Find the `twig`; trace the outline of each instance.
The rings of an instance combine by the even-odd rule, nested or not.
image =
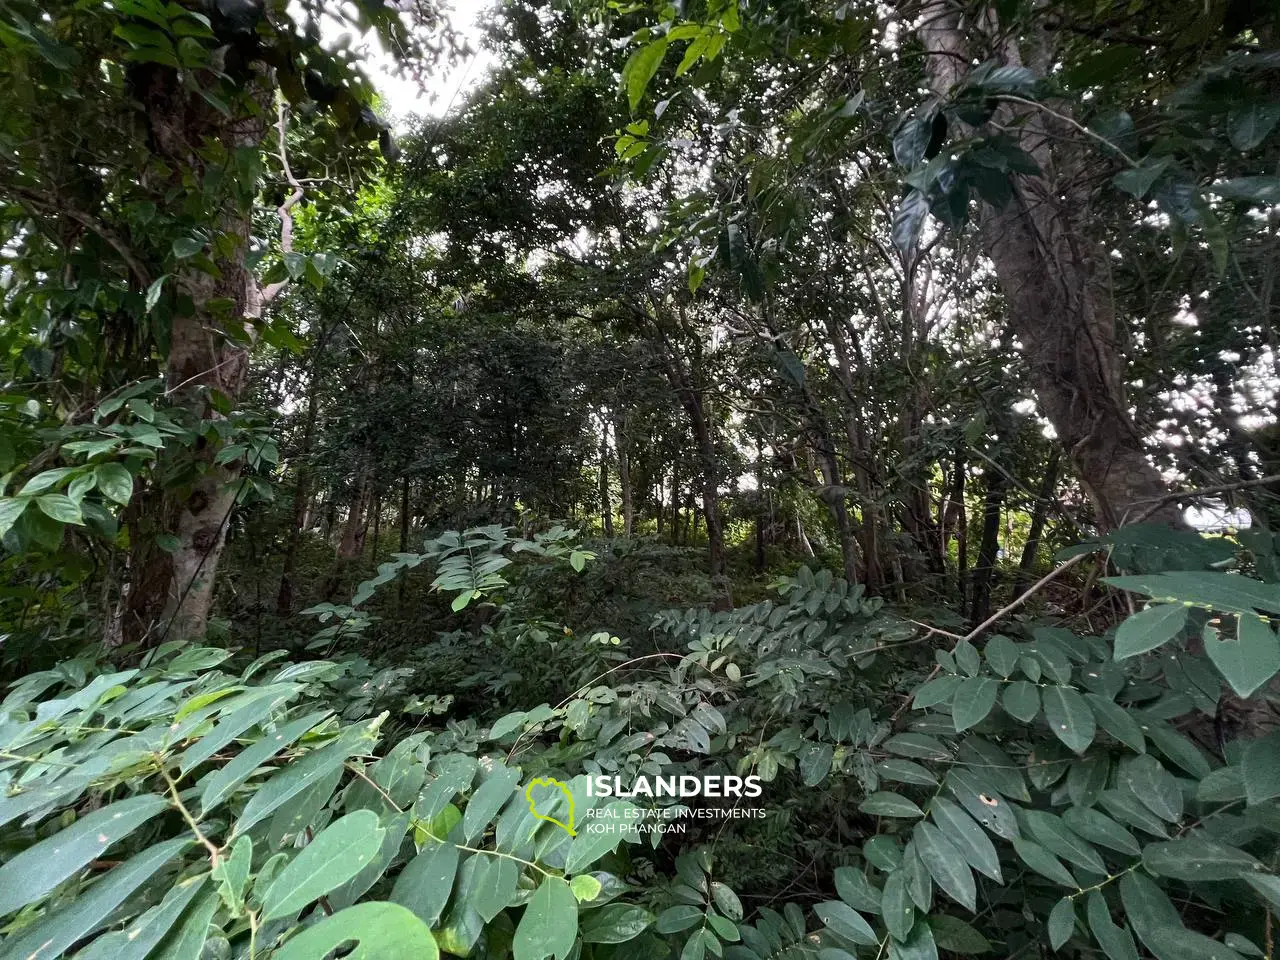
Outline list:
[[[216,869],[220,859],[220,849],[211,841],[204,834],[190,812],[181,800],[177,788],[177,784],[165,768],[163,758],[157,756],[160,774],[166,783],[174,805],[178,810],[192,832],[209,853],[212,868]]]
[[[288,159],[286,138],[287,132],[287,111],[283,97],[277,99],[279,150],[279,157],[286,180],[293,189],[290,194],[277,209],[281,224],[280,245],[283,254],[293,253],[293,247],[294,222],[291,211],[305,196],[303,185],[295,177]],[[266,286],[261,292],[259,310],[267,305],[289,285],[289,280],[285,279]]]
[[[1138,167],[1140,164],[1113,142],[1086,127],[1069,116],[1057,112],[1040,102],[1010,94],[999,94],[994,98],[999,100],[1013,102],[1036,108],[1068,124],[1080,132],[1113,150],[1131,167]]]

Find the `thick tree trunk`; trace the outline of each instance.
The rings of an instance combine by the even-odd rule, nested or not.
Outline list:
[[[369,510],[372,499],[372,481],[367,475],[361,475],[357,481],[357,486],[350,507],[349,513],[337,551],[337,558],[341,561],[349,561],[357,559],[363,555],[366,536],[369,523]]]
[[[1038,164],[1040,174],[1012,176],[1013,198],[1002,210],[980,203],[979,226],[984,249],[993,262],[1014,332],[1021,342],[1041,410],[1050,421],[1094,505],[1098,524],[1106,530],[1136,517],[1150,501],[1168,492],[1162,478],[1147,458],[1142,439],[1130,418],[1125,379],[1125,363],[1117,342],[1106,251],[1089,233],[1089,186],[1082,174],[1088,159],[1076,129],[1033,105],[1005,102],[995,117]],[[962,11],[944,0],[928,0],[920,12],[918,34],[924,48],[931,87],[942,98],[964,79],[970,62]],[[1150,519],[1182,526],[1178,508],[1171,503]],[[1005,65],[1023,66],[1017,46],[1010,42],[1003,46]],[[1031,66],[1039,72],[1052,60],[1051,51],[1041,50]]]

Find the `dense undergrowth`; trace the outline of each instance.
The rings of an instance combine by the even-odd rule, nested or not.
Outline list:
[[[313,606],[314,630],[268,652],[167,642],[147,652],[90,650],[15,682],[3,702],[0,895],[5,957],[323,958],[355,941],[354,957],[680,958],[1019,956],[1230,958],[1269,955],[1279,900],[1280,739],[1262,719],[1280,649],[1269,615],[1280,611],[1267,538],[1233,541],[1126,527],[1104,543],[1138,612],[1095,635],[1065,617],[1014,610],[992,632],[965,638],[818,569],[775,578],[766,596],[723,613],[692,604],[638,614],[671,572],[672,550],[638,541],[597,556],[564,527],[526,539],[490,526],[432,539],[420,553],[392,557],[344,603]],[[588,778],[693,777],[759,777],[758,799],[589,796]],[[397,589],[405,577],[417,604],[411,620],[394,617]],[[524,787],[535,790],[538,812],[577,827],[575,833],[532,815]],[[400,645],[374,655],[394,630]]]

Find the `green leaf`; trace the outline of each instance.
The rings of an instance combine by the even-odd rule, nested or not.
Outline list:
[[[1107,733],[1136,752],[1144,754],[1146,747],[1142,729],[1135,719],[1124,709],[1109,699],[1095,693],[1086,693],[1085,697],[1098,723]]]
[[[875,765],[875,772],[884,780],[924,786],[937,786],[937,779],[929,770],[920,764],[910,760],[895,758],[891,758],[880,762]]]
[[[267,816],[343,764],[347,757],[368,749],[376,739],[376,729],[382,718],[371,722],[350,726],[331,742],[306,754],[275,774],[250,797],[232,831],[232,838],[247,831],[251,826]]]
[[[1072,899],[1063,897],[1054,907],[1050,913],[1047,924],[1047,930],[1050,944],[1053,950],[1057,951],[1073,936],[1076,920],[1074,907]]]
[[[581,923],[581,939],[587,943],[613,944],[626,942],[635,939],[654,922],[654,914],[638,905],[615,903],[584,913]]]
[[[600,895],[603,889],[601,882],[595,877],[589,874],[583,874],[573,878],[570,885],[576,899],[581,903],[590,902]]]
[[[1210,193],[1235,199],[1247,200],[1266,205],[1280,204],[1280,176],[1250,176],[1215,182],[1206,188]]]
[[[1280,121],[1280,102],[1254,101],[1232,108],[1228,114],[1227,123],[1228,137],[1233,147],[1241,151],[1250,150],[1262,143]]]
[[[324,960],[339,946],[350,941],[359,941],[355,949],[344,955],[344,960],[386,960],[401,957],[417,960],[439,960],[439,950],[429,928],[408,910],[394,903],[373,901],[359,904],[342,910],[307,928],[288,941],[272,956],[272,960]]]
[[[1003,883],[998,854],[986,833],[971,816],[955,804],[943,797],[935,797],[930,806],[930,814],[937,825],[960,852],[970,866],[999,883]]]
[[[244,905],[244,891],[249,878],[253,851],[252,838],[243,836],[234,843],[230,856],[222,856],[212,871],[213,880],[218,884],[219,894],[230,913],[237,917],[243,913]]]
[[[148,960],[199,960],[211,929],[211,921],[221,902],[217,889],[209,888],[184,912],[177,924],[152,954],[148,955]]]
[[[26,482],[19,492],[19,495],[25,497],[32,496],[55,487],[74,472],[74,468],[56,468],[41,472]]]
[[[938,954],[933,932],[928,923],[917,923],[904,941],[890,939],[888,955],[889,960],[937,960]]]
[[[1247,699],[1267,683],[1280,669],[1280,640],[1273,629],[1255,614],[1241,614],[1237,622],[1237,635],[1235,639],[1219,639],[1216,629],[1206,628],[1203,639],[1206,654],[1239,696]]]
[[[1043,693],[1043,700],[1045,719],[1055,736],[1076,753],[1083,753],[1093,741],[1096,733],[1096,726],[1094,716],[1085,700],[1075,689],[1064,686],[1048,686]]]
[[[701,921],[704,915],[701,907],[684,904],[680,904],[668,908],[658,915],[655,928],[658,933],[666,935],[679,932],[695,925]]]
[[[27,498],[0,498],[0,537],[5,536],[21,516],[31,501]]]
[[[467,905],[476,911],[486,923],[490,923],[504,909],[510,904],[517,891],[520,873],[519,864],[507,858],[480,855],[473,858],[475,872],[466,897]],[[590,900],[598,893],[598,889],[589,897],[579,896],[579,889],[570,884],[576,900]],[[599,886],[598,881],[588,875],[575,878],[575,883],[580,880],[587,884],[594,883]],[[587,893],[590,889],[581,891]]]
[[[711,885],[711,893],[716,906],[731,920],[736,922],[742,920],[744,915],[743,907],[740,900],[734,891],[724,883],[714,882]],[[837,880],[837,889],[840,884]]]
[[[568,883],[560,878],[548,877],[543,879],[531,898],[517,927],[512,946],[514,960],[543,960],[549,956],[562,960],[571,952],[577,937],[578,921],[577,902]]]
[[[915,248],[929,210],[928,200],[922,192],[913,189],[903,200],[893,217],[891,236],[895,247],[904,254],[910,254]]]
[[[632,112],[637,108],[649,84],[664,59],[669,42],[668,38],[664,36],[636,50],[627,61],[622,70],[622,81]]]
[[[1247,799],[1250,805],[1262,803],[1280,795],[1280,732],[1274,732],[1265,737],[1248,741],[1244,746],[1241,759],[1241,774]]]
[[[376,814],[368,810],[358,810],[335,821],[319,833],[280,871],[261,897],[263,922],[296,913],[315,900],[346,882],[362,870],[377,854],[382,843],[384,831]]]
[[[916,853],[940,888],[958,902],[973,912],[976,908],[976,885],[971,871],[961,851],[932,823],[917,823],[913,831]]]
[[[84,523],[80,506],[68,496],[61,494],[47,494],[37,497],[36,502],[39,508],[45,515],[58,522],[79,525]]]
[[[127,505],[132,497],[133,489],[133,477],[123,465],[116,463],[99,464],[95,469],[94,473],[98,487],[106,497],[121,505]]]
[[[911,800],[895,792],[880,791],[868,795],[859,805],[858,809],[862,812],[878,816],[910,818],[923,816],[923,811]]]
[[[518,767],[509,768],[500,761],[493,761],[489,773],[467,803],[462,823],[464,836],[469,843],[482,833],[490,822],[507,803],[511,801],[520,778],[520,771]]]
[[[1036,685],[1024,680],[1019,680],[1008,684],[1004,691],[1002,701],[1005,711],[1017,719],[1025,723],[1033,721],[1041,711],[1041,700],[1039,691]]]
[[[957,689],[952,702],[952,710],[953,724],[956,732],[962,732],[985,719],[995,704],[999,690],[999,682],[989,677],[973,677],[963,679]]]
[[[1047,850],[1033,841],[1017,838],[1012,841],[1016,853],[1028,867],[1045,877],[1067,887],[1078,889],[1078,885],[1063,864]]]
[[[1090,844],[1070,830],[1060,818],[1045,811],[1031,810],[1025,812],[1026,823],[1035,839],[1053,854],[1094,873],[1105,875],[1107,871],[1105,863]]]
[[[1173,840],[1149,844],[1143,851],[1143,863],[1153,874],[1188,881],[1210,881],[1239,879],[1261,871],[1263,866],[1250,855],[1234,847],[1201,837],[1186,837]]]
[[[987,662],[1001,677],[1008,678],[1016,668],[1018,660],[1021,654],[1016,644],[1008,637],[997,634],[990,638],[984,648],[983,654]]]
[[[904,940],[912,929],[915,919],[915,909],[907,888],[906,873],[901,869],[895,869],[887,878],[882,892],[881,914],[887,930],[898,941]]]
[[[874,931],[864,918],[849,906],[841,901],[828,901],[816,905],[813,909],[818,918],[829,928],[841,937],[857,944],[872,946],[878,944],[879,940]]]
[[[1062,814],[1063,822],[1075,833],[1089,841],[1119,852],[1134,856],[1141,855],[1141,848],[1134,836],[1121,825],[1097,810],[1073,806]]]
[[[1189,609],[1181,604],[1162,603],[1150,606],[1127,618],[1116,631],[1114,650],[1114,659],[1118,661],[1156,649],[1177,636],[1186,625]]]
[[[1171,158],[1163,157],[1153,163],[1145,162],[1138,167],[1125,170],[1115,176],[1112,182],[1119,189],[1139,199],[1144,198],[1171,163]]]
[[[426,924],[435,928],[448,901],[458,867],[460,852],[455,843],[447,842],[432,843],[407,864],[396,878],[390,897],[392,901],[409,909]]]
[[[179,758],[179,772],[183,776],[216,754],[252,727],[260,723],[278,706],[286,700],[288,696],[274,695],[271,689],[262,689],[261,694],[222,718],[212,731],[187,749]]]
[[[881,891],[873,887],[865,875],[854,867],[840,867],[834,873],[835,885],[840,898],[856,910],[878,914],[881,908]]]
[[[178,921],[190,903],[206,885],[208,874],[201,874],[180,882],[164,896],[161,902],[136,917],[123,929],[100,936],[85,949],[76,954],[76,960],[143,960],[152,954],[153,950]]]
[[[163,797],[147,794],[118,801],[89,814],[63,829],[15,855],[0,867],[0,917],[43,897],[98,858],[108,848],[169,807]]]
[[[990,952],[991,944],[983,935],[972,926],[959,918],[946,915],[931,916],[928,921],[938,948],[944,952],[967,956],[977,955]]]
[[[261,766],[293,744],[297,740],[326,719],[332,711],[322,710],[304,716],[268,734],[242,751],[228,763],[205,780],[205,785],[200,800],[202,817],[206,817],[223,802]]]
[[[5,941],[5,957],[22,958],[52,958],[60,956],[79,940],[102,925],[125,900],[152,877],[167,863],[193,842],[190,837],[181,837],[154,845],[111,870],[68,903],[51,911]]]
[[[1138,960],[1138,953],[1132,936],[1127,929],[1117,926],[1112,920],[1104,898],[1096,891],[1092,891],[1086,899],[1086,915],[1090,929],[1098,943],[1110,960]]]
[[[1181,820],[1184,803],[1183,795],[1176,781],[1155,758],[1149,755],[1141,755],[1121,765],[1120,780],[1142,804],[1164,820],[1173,823]]]

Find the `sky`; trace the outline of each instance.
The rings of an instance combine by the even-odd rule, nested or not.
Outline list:
[[[467,41],[473,52],[444,73],[427,78],[425,91],[411,79],[393,74],[391,59],[372,38],[366,40],[368,55],[364,64],[372,80],[384,98],[389,120],[397,130],[404,131],[409,125],[407,120],[414,115],[442,117],[461,102],[466,93],[480,82],[493,64],[493,56],[487,51],[479,50],[479,19],[493,4],[495,0],[447,0],[449,11],[448,16],[458,34]],[[330,30],[334,36],[341,29],[331,23]]]

